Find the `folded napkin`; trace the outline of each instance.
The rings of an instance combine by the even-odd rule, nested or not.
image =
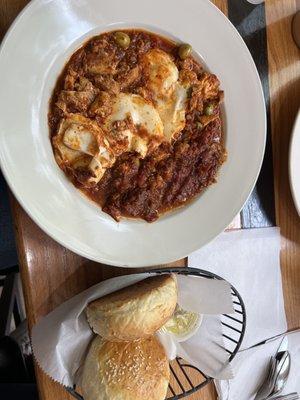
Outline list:
[[[251,400],[264,377],[263,372],[267,366],[271,356],[275,353],[280,343],[280,339],[253,349],[244,350],[264,340],[286,332],[287,328],[284,306],[279,256],[280,250],[280,233],[278,228],[261,228],[257,229],[238,230],[223,233],[211,243],[189,256],[188,261],[189,266],[208,270],[215,273],[228,280],[240,293],[245,303],[247,316],[247,328],[241,350],[232,364],[235,376],[232,381],[215,381],[220,399],[233,400]],[[292,351],[299,352],[299,346]],[[291,380],[294,371],[291,371]],[[291,391],[297,390],[290,387]]]

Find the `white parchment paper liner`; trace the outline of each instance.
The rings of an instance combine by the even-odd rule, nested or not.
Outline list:
[[[90,342],[94,335],[87,322],[84,310],[89,302],[144,279],[154,274],[144,273],[116,277],[97,284],[62,304],[38,322],[32,329],[32,343],[34,355],[38,363],[47,375],[56,381],[66,386],[73,387],[78,381],[78,370],[82,365]],[[222,328],[220,314],[225,313],[229,314],[234,312],[230,285],[225,281],[213,280],[205,278],[177,275],[179,293],[178,300],[179,305],[185,309],[205,314],[201,326],[194,336],[184,342],[178,343],[173,340],[169,334],[158,335],[170,359],[178,355],[197,367],[207,375],[217,379],[232,379],[232,372],[228,362],[228,354],[223,348]]]

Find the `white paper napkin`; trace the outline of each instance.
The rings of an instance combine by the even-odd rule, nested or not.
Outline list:
[[[232,381],[225,380],[216,382],[217,391],[221,400],[253,400],[260,386],[264,380],[269,365],[270,357],[274,355],[277,351],[283,338],[281,337],[266,344],[247,350],[243,351],[237,355],[232,364],[235,373],[235,377]],[[286,394],[294,392],[300,393],[300,332],[288,334],[288,349],[291,355],[291,368],[288,380],[284,389],[281,394]]]
[[[247,325],[244,340],[241,349],[245,349],[257,343],[286,331],[287,327],[284,306],[279,256],[280,250],[280,234],[278,228],[262,228],[225,232],[211,243],[190,256],[188,262],[189,266],[206,269],[215,273],[230,281],[240,293],[245,303],[247,316]],[[280,344],[273,342],[258,348],[239,353],[232,364],[236,377],[231,381],[217,381],[216,385],[219,392],[220,399],[233,400],[251,400],[254,392],[259,386],[263,369],[267,366],[270,358]]]
[[[223,233],[211,243],[189,256],[188,263],[189,267],[201,268],[215,273],[228,280],[240,293],[245,303],[247,316],[247,325],[244,340],[241,348],[247,348],[263,340],[286,331],[287,327],[284,306],[279,254],[280,250],[280,233],[278,228],[262,228],[231,231]]]
[[[32,329],[32,343],[34,356],[43,370],[55,380],[66,386],[73,386],[80,377],[77,373],[82,365],[89,344],[93,336],[92,332],[87,322],[84,310],[88,303],[98,298],[146,278],[152,274],[134,274],[110,279],[100,283],[83,292],[64,303],[38,322]],[[225,281],[218,281],[197,277],[191,278],[177,274],[179,297],[178,304],[190,311],[194,311],[204,314],[202,324],[194,336],[181,343],[177,343],[168,339],[168,335],[163,335],[164,339],[162,342],[168,354],[174,353],[184,358],[210,376],[218,378],[227,379],[232,378],[232,371],[227,362],[228,355],[224,349],[220,314],[233,312],[233,306],[230,285]],[[190,294],[194,300],[192,303]]]

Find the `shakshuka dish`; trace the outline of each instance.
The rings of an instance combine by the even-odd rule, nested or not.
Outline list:
[[[220,106],[223,96],[218,78],[207,70],[193,57],[191,45],[176,43],[149,31],[132,29],[104,33],[91,39],[72,55],[57,82],[50,102],[49,117],[50,135],[56,162],[76,187],[84,193],[117,221],[124,217],[140,218],[150,222],[157,220],[164,212],[184,205],[215,181],[219,168],[226,158],[222,130]]]

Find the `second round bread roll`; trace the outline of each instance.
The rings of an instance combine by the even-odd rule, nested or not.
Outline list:
[[[96,336],[92,343],[84,364],[82,379],[82,391],[85,400],[164,400],[166,396],[169,382],[169,364],[164,350],[158,339],[154,336],[142,340],[131,342],[111,342],[103,340],[100,336]]]
[[[121,341],[130,341],[147,337],[155,333],[172,315],[175,309],[177,301],[177,284],[175,278],[171,275],[158,275],[146,279],[123,289],[110,294],[92,302],[87,306],[86,311],[88,321],[94,332],[108,340]]]

